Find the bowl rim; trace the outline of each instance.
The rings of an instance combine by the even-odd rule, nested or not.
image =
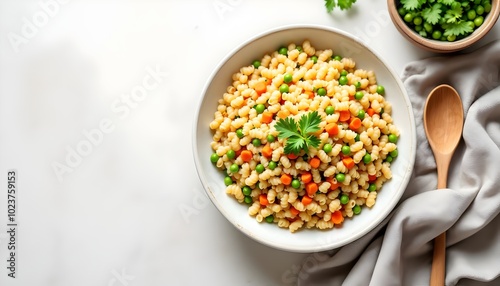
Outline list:
[[[387,0],[388,11],[391,19],[395,25],[397,29],[402,35],[413,43],[420,47],[433,52],[444,53],[449,53],[463,50],[471,46],[484,37],[495,25],[500,15],[500,1],[492,0],[492,9],[485,18],[483,24],[470,35],[462,39],[452,42],[445,42],[432,39],[428,39],[421,36],[416,32],[407,26],[397,11],[396,3],[400,0]]]
[[[381,214],[380,218],[374,220],[363,230],[343,241],[320,244],[306,248],[299,246],[282,246],[273,244],[255,235],[250,231],[242,226],[221,207],[206,178],[201,169],[202,164],[197,150],[198,146],[197,125],[203,105],[203,99],[209,88],[212,81],[227,61],[243,48],[254,41],[274,33],[296,29],[317,29],[335,33],[352,40],[366,49],[378,59],[395,79],[405,100],[411,132],[407,133],[411,141],[410,152],[408,155],[408,163],[405,169],[404,175],[401,180],[401,184],[406,189],[413,173],[416,154],[416,123],[411,101],[400,76],[380,55],[380,54],[370,47],[358,37],[340,29],[320,24],[305,24],[293,24],[283,25],[268,29],[252,36],[239,44],[223,57],[211,72],[204,85],[195,111],[192,132],[192,145],[193,157],[197,174],[206,194],[212,203],[223,216],[235,227],[247,236],[263,245],[280,250],[298,253],[310,253],[335,249],[356,241],[374,229],[387,218],[397,205],[404,193],[404,189],[390,200],[387,206]]]

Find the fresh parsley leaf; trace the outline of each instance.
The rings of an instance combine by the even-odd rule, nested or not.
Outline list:
[[[313,146],[311,147],[317,148],[321,142],[321,140],[314,135],[312,134],[311,134],[306,137],[306,144],[309,146]]]
[[[306,145],[306,141],[302,138],[298,136],[292,136],[287,139],[287,142],[285,146],[284,151],[285,154],[289,154],[294,153],[292,154],[298,155],[300,151],[300,150],[304,149]]]
[[[325,7],[327,8],[327,12],[329,13],[333,11],[336,6],[336,4],[335,0],[325,0]]]
[[[327,10],[328,14],[329,13],[333,11],[335,7],[339,7],[342,10],[347,10],[351,8],[352,6],[356,1],[357,0],[325,0],[325,6]]]
[[[300,136],[297,125],[293,118],[289,117],[288,117],[284,119],[280,119],[276,124],[275,127],[278,132],[279,130],[279,133],[278,138],[282,139],[291,137],[296,136]]]
[[[457,36],[470,33],[474,30],[473,29],[466,21],[458,21],[460,22],[449,23],[442,25],[445,27],[444,36],[447,36],[452,35]]]
[[[438,23],[441,17],[441,15],[440,15],[442,11],[441,8],[442,5],[439,3],[437,3],[433,5],[422,10],[422,16],[425,21],[429,23],[434,25],[434,24]]]
[[[463,11],[463,10],[461,5],[452,5],[452,7],[446,11],[445,18],[447,23],[453,23],[458,22],[458,21],[462,15]]]
[[[351,8],[353,3],[357,2],[355,1],[357,0],[338,0],[338,5],[341,10],[346,10]]]
[[[308,134],[316,132],[320,130],[319,125],[321,121],[321,118],[316,110],[313,112],[309,113],[305,116],[301,116],[300,120],[299,121],[299,127],[303,135],[304,134]]]
[[[421,6],[425,1],[426,0],[402,0],[400,1],[404,8],[408,10],[414,10],[420,8]]]
[[[307,114],[303,114],[300,118],[298,124],[291,116],[284,119],[280,119],[275,125],[276,130],[279,131],[278,138],[287,140],[284,149],[285,154],[294,153],[292,154],[298,155],[302,149],[307,153],[309,146],[317,148],[321,141],[312,133],[314,133],[320,130],[319,125],[321,121],[321,117],[316,110]]]

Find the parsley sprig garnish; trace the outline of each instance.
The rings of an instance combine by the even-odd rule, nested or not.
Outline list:
[[[335,7],[339,7],[342,10],[347,10],[351,8],[353,3],[357,2],[355,1],[357,0],[325,0],[325,7],[327,8],[327,12],[329,12],[329,13],[333,11]]]
[[[285,154],[292,154],[298,155],[302,149],[307,153],[309,146],[316,148],[320,145],[320,139],[315,136],[314,133],[320,130],[319,125],[321,121],[321,117],[316,110],[301,116],[298,123],[291,117],[288,117],[284,119],[280,119],[275,125],[276,130],[279,131],[278,138],[287,140],[284,149]]]
[[[481,25],[487,9],[481,6],[482,16],[477,13],[477,18],[482,18],[476,20],[476,8],[481,4],[487,6],[491,6],[490,2],[480,2],[478,3],[470,1],[444,0],[400,0],[401,7],[409,13],[411,13],[413,19],[421,17],[425,25],[430,24],[432,28],[421,29],[417,32],[424,37],[432,37],[437,40],[441,32],[444,37],[449,37],[447,41],[452,41],[457,37],[463,37],[473,32],[477,26]]]

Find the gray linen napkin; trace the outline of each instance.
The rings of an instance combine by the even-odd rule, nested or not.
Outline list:
[[[496,41],[468,54],[440,56],[409,63],[401,76],[412,102],[417,126],[417,152],[415,168],[408,187],[396,208],[382,224],[361,239],[338,249],[319,254],[312,254],[304,261],[298,280],[298,285],[383,285],[428,285],[432,260],[433,238],[447,230],[446,285],[500,285],[500,71],[500,41]],[[426,138],[422,119],[423,109],[427,95],[436,86],[443,83],[451,84],[460,93],[463,102],[465,118],[463,137],[453,157],[448,180],[448,189],[436,190],[437,176],[434,158]]]

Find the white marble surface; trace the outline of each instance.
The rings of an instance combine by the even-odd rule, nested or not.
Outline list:
[[[287,253],[263,246],[244,236],[224,219],[206,197],[197,176],[192,156],[191,139],[194,112],[206,79],[223,56],[249,37],[279,25],[305,23],[329,25],[348,31],[369,43],[399,73],[408,62],[432,55],[413,46],[400,36],[389,20],[385,0],[359,0],[351,11],[327,14],[322,1],[291,0],[119,1],[48,0],[22,1],[0,0],[0,183],[0,285],[58,286],[77,285],[292,285],[298,268],[306,254]],[[17,196],[16,279],[8,277],[7,178],[8,169],[17,169]],[[490,35],[476,47],[500,37],[500,28],[498,24]]]

